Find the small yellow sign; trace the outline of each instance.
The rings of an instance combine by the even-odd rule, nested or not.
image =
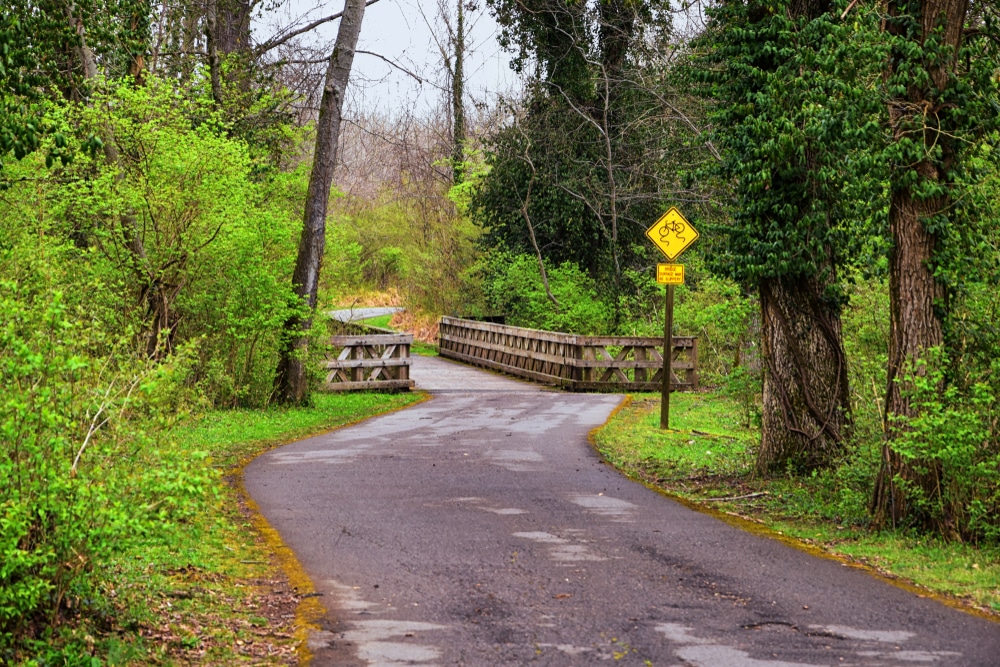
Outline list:
[[[680,264],[657,264],[657,283],[671,285],[680,285],[684,284],[684,265]]]
[[[672,207],[651,226],[646,231],[647,236],[664,254],[668,260],[673,261],[697,239],[699,234],[684,217],[676,207]]]

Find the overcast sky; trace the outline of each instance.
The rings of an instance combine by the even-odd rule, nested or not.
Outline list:
[[[350,86],[355,108],[394,111],[414,111],[420,115],[441,104],[442,94],[438,87],[444,83],[441,57],[433,36],[435,31],[444,40],[446,31],[438,18],[437,0],[380,0],[366,9],[358,49],[376,53],[423,79],[424,84],[375,56],[359,53],[355,59]],[[472,102],[494,97],[498,93],[509,93],[516,85],[516,77],[509,67],[510,56],[497,44],[498,28],[482,1],[478,0],[476,9],[466,14],[467,43],[469,50],[466,59],[466,95]],[[292,0],[283,10],[271,14],[257,29],[259,39],[270,33],[269,25],[287,25],[290,20],[298,18],[305,22],[340,11],[344,0],[327,0],[311,11],[305,11],[316,4],[307,0]],[[310,43],[333,42],[339,22],[332,22],[319,28]],[[456,0],[447,0],[452,6]]]

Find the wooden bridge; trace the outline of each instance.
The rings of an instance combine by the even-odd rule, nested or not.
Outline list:
[[[447,317],[443,317],[440,325],[439,354],[444,357],[487,368],[573,391],[620,392],[660,390],[663,364],[663,339],[656,337],[580,336]],[[697,390],[697,338],[674,336],[671,357],[671,387],[678,390]]]
[[[440,324],[439,345],[440,356],[572,391],[627,392],[660,390],[663,365],[663,340],[657,337],[579,336],[448,317],[443,317]],[[374,390],[410,390],[415,382],[409,378],[411,335],[394,333],[352,325],[353,334],[331,337],[332,352],[324,363],[326,375],[322,389],[329,391]],[[697,363],[697,339],[693,337],[673,337],[671,388],[675,390],[693,390],[698,388]]]

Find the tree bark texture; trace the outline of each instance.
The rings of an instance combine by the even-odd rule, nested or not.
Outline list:
[[[218,48],[221,53],[227,55],[234,53],[249,53],[251,42],[250,23],[251,13],[251,3],[247,0],[212,0],[216,14],[218,25],[217,38]]]
[[[823,300],[824,285],[813,278],[786,278],[765,279],[760,286],[762,355],[765,363],[763,387],[762,438],[756,464],[758,475],[782,472],[789,466],[798,471],[813,469],[827,464],[842,451],[845,432],[850,425],[847,365],[842,343],[839,310]]]
[[[464,71],[465,37],[463,0],[456,0],[457,14],[454,44],[454,69],[452,73],[453,136],[453,184],[460,184],[464,178],[464,147],[466,139],[464,105]]]
[[[336,161],[343,103],[366,4],[364,0],[347,0],[333,51],[328,63],[318,121],[316,127],[316,144],[313,164],[306,198],[304,221],[293,278],[293,286],[309,314],[290,318],[285,327],[286,340],[277,372],[276,385],[279,398],[285,402],[302,403],[308,395],[308,375],[305,365],[308,340],[306,334],[311,327],[316,304],[325,245],[325,232],[327,209]]]
[[[928,524],[929,518],[915,516],[915,509],[902,487],[909,483],[932,494],[939,480],[939,469],[922,461],[916,466],[902,458],[891,445],[896,429],[888,424],[891,416],[914,416],[915,411],[905,396],[905,375],[924,354],[927,349],[943,344],[943,311],[946,289],[935,279],[932,261],[939,240],[926,224],[936,216],[947,215],[952,199],[946,194],[929,198],[919,196],[912,186],[894,187],[890,205],[890,228],[893,244],[890,256],[890,333],[886,414],[888,439],[883,449],[882,467],[877,478],[872,502],[873,522],[878,527],[896,526],[906,521]],[[951,58],[909,57],[898,46],[889,61],[888,78],[908,69],[913,72],[905,93],[889,101],[889,118],[896,142],[916,138],[922,141],[926,158],[921,161],[897,166],[892,178],[896,184],[917,182],[948,186],[948,175],[957,154],[954,128],[942,126],[947,116],[939,113],[937,95],[949,87],[956,73],[958,54],[970,0],[923,0],[920,4],[920,34],[910,36],[896,19],[905,14],[910,4],[902,0],[889,0],[886,29],[893,37],[914,42],[917,52],[936,31],[951,54]],[[928,76],[922,82],[918,75],[923,72]],[[936,160],[929,157],[939,150]]]

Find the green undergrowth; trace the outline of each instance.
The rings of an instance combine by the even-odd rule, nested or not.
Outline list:
[[[854,449],[841,465],[808,477],[787,476],[762,481],[751,474],[760,430],[741,424],[739,402],[716,393],[673,393],[670,402],[670,430],[659,429],[660,404],[658,395],[640,394],[595,434],[595,443],[602,456],[625,473],[650,485],[710,509],[746,518],[819,549],[867,567],[891,579],[897,578],[940,593],[957,597],[980,610],[1000,612],[1000,549],[945,541],[938,538],[901,531],[872,532],[868,527],[868,490],[877,469],[877,446]]]
[[[175,428],[167,439],[179,453],[208,452],[198,465],[210,467],[217,487],[208,492],[199,516],[137,540],[96,572],[104,582],[101,608],[59,629],[38,648],[36,656],[20,663],[28,665],[166,665],[274,665],[297,664],[300,638],[297,634],[296,611],[299,599],[295,589],[280,570],[263,537],[254,530],[252,516],[241,500],[238,477],[241,466],[266,449],[411,404],[420,399],[420,394],[316,394],[310,407],[212,411]]]

